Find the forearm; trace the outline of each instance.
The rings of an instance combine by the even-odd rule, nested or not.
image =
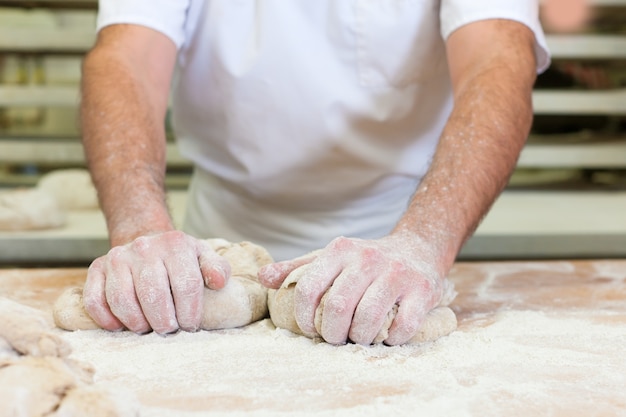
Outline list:
[[[526,70],[497,65],[477,73],[460,88],[455,96],[455,106],[441,137],[429,171],[421,183],[413,198],[407,211],[393,232],[409,232],[434,245],[434,250],[443,275],[447,273],[463,243],[469,238],[506,184],[528,135],[532,120],[531,90],[535,75]]]
[[[165,162],[165,142],[164,119],[167,102],[155,92],[154,82],[120,54],[107,48],[96,48],[86,58],[83,65],[81,119],[83,142],[88,165],[98,192],[100,203],[106,219],[112,246],[126,243],[141,235],[174,229],[167,207],[164,188]]]

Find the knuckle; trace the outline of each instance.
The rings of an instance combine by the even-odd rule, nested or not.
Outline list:
[[[338,295],[331,296],[326,297],[328,298],[325,301],[324,310],[324,314],[335,315],[342,315],[348,311],[348,306],[346,298],[342,296]]]
[[[182,296],[186,298],[194,298],[202,294],[203,290],[203,282],[194,276],[185,276],[180,278],[176,280],[175,285]]]
[[[153,306],[157,306],[164,301],[164,295],[156,288],[148,284],[138,284],[136,293],[141,305]]]
[[[398,261],[399,260],[394,260],[389,263],[389,265],[391,273],[395,276],[404,276],[408,273],[408,269],[404,262]]]
[[[139,254],[145,254],[152,250],[152,238],[147,236],[142,236],[137,238],[131,243],[131,247],[133,251]]]
[[[330,246],[338,250],[346,250],[350,248],[354,247],[354,243],[352,239],[342,236],[340,236],[331,241]]]
[[[409,317],[405,315],[397,315],[394,320],[394,328],[395,338],[401,340],[408,340],[417,333],[423,322],[423,317],[414,317],[416,316]]]
[[[110,249],[106,256],[106,259],[102,261],[106,266],[106,264],[114,266],[114,267],[123,263],[125,263],[126,259],[127,248],[124,246],[117,246]]]
[[[166,233],[164,236],[168,243],[174,245],[179,246],[187,242],[188,236],[183,232],[178,230],[174,230]]]
[[[96,315],[99,310],[101,306],[101,297],[98,293],[84,289],[83,294],[83,304],[86,311],[91,315]]]
[[[106,256],[102,256],[97,258],[89,265],[88,270],[88,276],[94,274],[99,271],[102,271],[106,263]]]

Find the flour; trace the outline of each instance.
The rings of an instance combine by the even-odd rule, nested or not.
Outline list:
[[[375,416],[384,415],[475,416],[508,416],[545,415],[564,416],[615,415],[626,413],[623,389],[626,384],[626,364],[623,360],[623,348],[626,344],[626,315],[622,314],[581,311],[549,314],[530,311],[511,311],[500,313],[484,327],[461,322],[459,330],[434,342],[393,347],[352,345],[334,346],[275,328],[268,319],[240,329],[193,333],[183,332],[165,337],[154,334],[139,336],[130,332],[112,333],[99,330],[62,333],[73,347],[73,358],[91,363],[96,369],[95,380],[133,389],[143,403],[142,416],[276,416],[287,415],[310,416]],[[607,320],[618,325],[601,324]]]

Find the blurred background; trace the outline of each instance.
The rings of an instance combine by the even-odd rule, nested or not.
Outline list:
[[[589,10],[577,8],[584,0],[555,0],[542,6],[542,19],[553,56],[552,66],[538,78],[534,94],[535,119],[531,135],[505,193],[461,255],[461,259],[482,259],[626,257],[626,0],[588,0]],[[77,123],[78,92],[81,58],[93,43],[97,0],[54,1],[0,1],[0,191],[35,186],[43,174],[60,169],[85,168]],[[79,223],[70,212],[65,231],[0,231],[0,264],[84,263],[107,250],[104,222],[98,212],[90,218],[83,213]],[[175,196],[173,204],[184,205],[184,190],[189,181],[190,165],[176,152],[171,131],[169,135],[167,186]],[[175,217],[185,208],[176,206]]]

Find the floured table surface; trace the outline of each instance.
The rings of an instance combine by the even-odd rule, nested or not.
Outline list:
[[[143,405],[141,416],[279,416],[283,415],[340,416],[418,415],[433,416],[626,416],[626,261],[457,263],[450,276],[460,293],[452,305],[459,319],[459,330],[436,342],[415,346],[391,347],[333,346],[275,329],[269,319],[241,329],[160,336],[154,334],[110,333],[102,331],[60,332],[75,349],[71,357],[92,363],[96,370],[96,381],[132,390]],[[53,301],[64,288],[83,282],[85,269],[0,270],[0,294],[49,312]]]

